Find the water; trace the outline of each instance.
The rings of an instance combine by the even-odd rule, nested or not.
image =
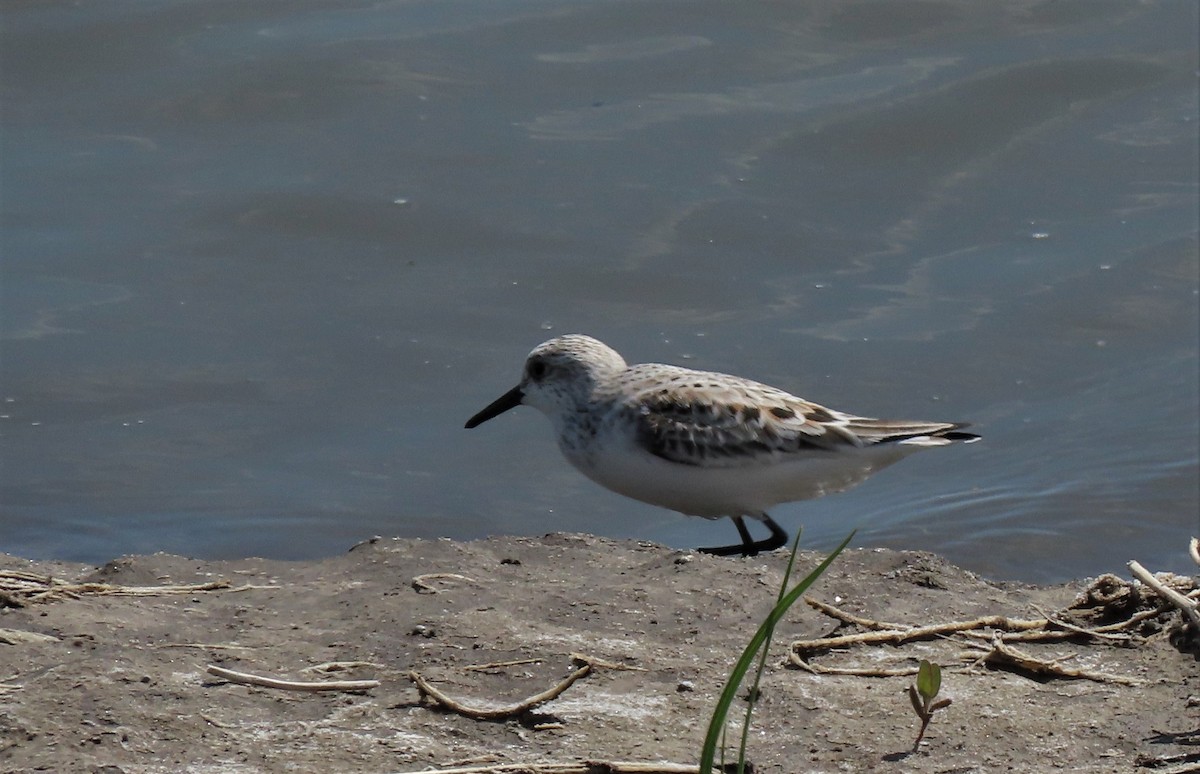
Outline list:
[[[122,553],[168,551],[203,557],[332,555],[373,534],[463,538],[567,530],[693,546],[734,541],[731,524],[690,519],[604,493],[561,461],[542,417],[523,409],[468,433],[462,421],[515,382],[525,352],[550,335],[587,331],[638,361],[662,361],[745,374],[845,410],[887,416],[974,421],[984,443],[914,456],[846,495],[778,507],[777,520],[825,548],[858,526],[858,545],[934,550],[993,577],[1051,581],[1118,570],[1132,557],[1156,569],[1186,570],[1185,539],[1199,531],[1197,53],[1195,4],[1172,2],[694,4],[528,2],[113,2],[8,4],[4,9],[0,151],[3,282],[0,352],[0,551],[99,563]]]

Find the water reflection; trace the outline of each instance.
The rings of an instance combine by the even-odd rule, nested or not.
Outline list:
[[[487,437],[465,435],[462,420],[512,378],[526,351],[552,333],[590,332],[637,361],[666,361],[745,374],[851,411],[972,419],[986,438],[963,455],[918,458],[845,495],[793,506],[778,518],[825,546],[858,525],[862,544],[940,550],[963,565],[1008,577],[1048,580],[1117,569],[1133,556],[1156,569],[1185,569],[1184,539],[1199,529],[1196,7],[1177,4],[858,2],[796,6],[655,3],[465,2],[32,4],[7,7],[0,37],[3,290],[0,324],[0,551],[101,561],[123,552],[167,550],[196,555],[328,556],[372,534],[462,538],[568,529],[689,546],[712,543],[711,525],[614,497],[565,467],[538,417],[503,417]]]

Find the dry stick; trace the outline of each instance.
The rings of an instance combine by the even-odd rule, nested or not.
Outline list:
[[[59,597],[75,598],[84,594],[130,596],[147,596],[165,594],[182,594],[230,588],[231,584],[226,580],[213,581],[201,584],[150,586],[124,586],[95,582],[69,582],[48,576],[16,571],[0,571],[0,589],[29,601],[46,601]]]
[[[412,587],[418,592],[425,591],[432,593],[439,593],[441,590],[429,584],[428,581],[435,580],[457,580],[474,584],[478,584],[478,582],[467,576],[454,573],[429,573],[416,576],[412,578],[411,583]]]
[[[1045,620],[1031,620],[1013,619],[1003,616],[985,616],[977,619],[916,627],[896,629],[876,630],[856,634],[795,641],[791,644],[792,652],[812,652],[833,649],[856,644],[892,644],[897,645],[916,640],[931,639],[937,637],[986,627],[1015,631],[1036,629],[1045,625]]]
[[[1044,611],[1035,605],[1033,609],[1046,618],[1047,622],[1064,630],[1060,632],[1045,632],[1045,634],[1061,635],[1053,639],[1057,639],[1069,637],[1075,634],[1080,634],[1098,639],[1124,643],[1131,639],[1131,635],[1121,632],[1108,632],[1075,625]],[[1038,632],[1032,632],[1033,637],[1019,639],[1037,639]],[[1017,639],[1017,637],[1011,637],[1008,639]]]
[[[1132,632],[1138,624],[1145,620],[1154,618],[1173,609],[1169,602],[1162,602],[1155,608],[1136,612],[1127,619],[1092,628],[1077,627],[1060,620],[1053,621],[1056,625],[1078,630],[1091,636],[1103,639],[1124,638],[1116,640],[1128,642],[1136,637],[1142,639],[1137,635],[1123,632]],[[1011,641],[1030,641],[1037,642],[1064,639],[1075,635],[1073,631],[1030,631],[1028,632],[1006,633],[1006,640]],[[966,636],[981,639],[990,639],[991,634],[983,632],[968,631],[961,633]]]
[[[230,588],[230,581],[220,580],[201,584],[183,585],[141,586],[122,586],[104,583],[91,582],[61,585],[52,587],[50,591],[61,592],[71,594],[86,594],[128,596],[144,596],[166,594],[181,594]]]
[[[230,725],[217,720],[209,715],[202,713],[198,713],[198,716],[207,723],[217,728],[230,728]]]
[[[700,768],[694,764],[630,762],[626,761],[582,761],[571,763],[549,763],[535,764],[507,763],[491,765],[431,770],[427,769],[410,774],[698,774]]]
[[[1126,629],[1132,630],[1136,624],[1148,619],[1154,618],[1172,609],[1169,603],[1164,602],[1154,609],[1146,610],[1135,613],[1125,620],[1111,624],[1096,627],[1093,631],[1101,633]]]
[[[1200,752],[1186,752],[1181,753],[1162,755],[1139,754],[1135,760],[1136,765],[1141,768],[1153,768],[1180,763],[1192,763],[1200,761]],[[1170,770],[1165,774],[1184,774],[1188,772],[1196,772],[1195,768],[1189,767],[1187,768]]]
[[[896,630],[905,628],[903,624],[883,622],[858,616],[809,596],[803,596],[804,601],[810,606],[829,616],[845,622],[873,630],[888,629]]]
[[[523,659],[493,662],[484,664],[471,665],[462,667],[462,671],[468,672],[477,671],[483,671],[512,666],[541,663],[544,659],[533,658],[528,659]]]
[[[0,578],[8,578],[20,580],[26,580],[41,583],[48,583],[54,580],[52,575],[33,573],[17,570],[0,571]]]
[[[570,657],[573,662],[581,664],[588,664],[594,667],[614,670],[635,671],[645,672],[650,670],[644,668],[606,660],[576,652],[571,652]]]
[[[1036,643],[1053,642],[1079,637],[1081,634],[1095,637],[1105,641],[1128,642],[1132,635],[1106,633],[1101,631],[1079,627],[1061,622],[1053,622],[1066,628],[1050,630],[1035,630],[1016,632],[1005,632],[1006,641],[1015,642],[1032,642]],[[967,630],[957,634],[968,638],[991,641],[992,633],[984,630]],[[1129,622],[1122,622],[1123,626]]]
[[[589,664],[594,667],[617,670],[634,671],[649,671],[645,668],[609,661],[575,652],[570,654],[571,661],[581,664]],[[506,667],[538,663],[542,663],[545,659],[537,658],[511,660],[494,662],[461,667],[462,671],[484,671]]]
[[[213,665],[208,665],[207,672],[235,683],[240,683],[275,689],[308,692],[335,691],[360,691],[378,687],[381,683],[377,680],[355,680],[308,682],[283,680],[230,670]]]
[[[1196,602],[1192,601],[1182,594],[1168,587],[1136,561],[1130,561],[1127,566],[1135,576],[1146,585],[1150,587],[1162,598],[1178,608],[1194,627],[1200,630],[1200,611]]]
[[[832,643],[831,647],[859,643],[892,642],[896,631],[909,635],[895,643],[917,638],[931,638],[941,635],[957,634],[990,639],[990,634],[971,631],[988,627],[1004,629],[1009,640],[1039,641],[1064,639],[1082,634],[1100,639],[1122,640],[1122,634],[1113,634],[1157,613],[1152,611],[1135,614],[1128,620],[1094,628],[1081,627],[1050,616],[1040,609],[1034,608],[1045,617],[1041,619],[1013,619],[1001,616],[987,616],[975,620],[920,627],[906,627],[901,624],[885,623],[855,615],[823,602],[806,597],[805,601],[811,606],[836,619],[878,632],[884,632],[885,636],[879,637],[863,634],[843,635],[841,640],[831,637],[799,642],[801,646],[813,645],[813,650],[820,649],[823,643]],[[1044,628],[1051,625],[1061,627],[1061,630]]]
[[[1017,668],[1034,675],[1091,680],[1097,682],[1108,682],[1132,686],[1142,685],[1143,681],[1133,678],[1107,673],[1061,666],[1058,662],[1062,658],[1052,661],[1042,660],[1012,648],[1004,644],[1002,632],[995,632],[990,649],[974,662]]]
[[[503,760],[502,756],[495,753],[488,753],[482,755],[474,756],[457,760],[443,764],[447,768],[462,767],[472,765],[476,766],[484,764],[496,764]]]
[[[33,644],[51,642],[58,642],[60,638],[53,636],[31,631],[0,628],[0,644],[14,645],[23,644]]]
[[[547,690],[512,705],[499,707],[485,708],[468,706],[448,696],[432,685],[416,671],[409,671],[408,676],[416,685],[422,696],[427,696],[448,709],[467,717],[483,720],[496,720],[518,716],[539,705],[557,697],[575,682],[590,673],[593,667],[591,663],[585,663],[582,667],[570,674],[556,685]]]
[[[160,643],[150,646],[154,648],[189,648],[213,650],[253,650],[254,646],[244,646],[232,644],[189,643]]]
[[[910,628],[898,627],[881,630],[879,622],[857,616],[830,605],[806,597],[806,602],[832,617],[867,628],[872,631],[855,634],[794,641],[790,644],[789,661],[795,666],[813,673],[864,676],[904,676],[916,673],[909,667],[894,670],[874,667],[862,668],[838,668],[824,667],[810,663],[805,656],[818,652],[858,644],[902,644],[907,641],[932,638],[978,628],[1006,623],[1035,624],[1040,627],[1044,622],[1011,621],[1007,618],[995,616],[971,621]]]
[[[985,616],[974,620],[933,625],[925,627],[908,627],[902,624],[882,622],[855,615],[834,606],[806,596],[805,601],[811,606],[832,617],[876,631],[905,631],[918,632],[929,630],[927,637],[932,637],[940,633],[954,633],[966,629],[988,627],[1003,628],[1013,631],[1033,630],[1044,627],[1048,622],[1044,619],[1014,619],[1003,616]]]
[[[990,621],[983,626],[992,626],[991,620],[998,620],[1017,625],[1020,631],[1011,638],[1032,641],[1063,639],[1082,634],[1100,638],[1121,639],[1123,635],[1103,634],[1100,629],[1089,629],[1077,626],[1052,617],[1036,607],[1036,611],[1043,616],[1043,619],[1010,619],[1004,618],[978,619],[982,621]],[[834,606],[806,596],[805,601],[811,606],[836,619],[872,630],[907,630],[906,625],[876,621],[849,613]],[[1052,624],[1068,631],[1039,630]],[[962,632],[974,636],[989,636],[965,630]],[[957,624],[947,624],[947,626],[957,626]]]
[[[975,630],[986,628],[1005,629],[1008,639],[1023,641],[1060,640],[1080,634],[1109,639],[1121,636],[1108,633],[1129,627],[1143,619],[1155,615],[1154,611],[1135,614],[1126,621],[1092,629],[1077,626],[1046,617],[1042,619],[1012,619],[1001,616],[987,616],[975,620],[912,628],[877,621],[856,615],[806,596],[807,604],[834,618],[872,630],[864,633],[795,641],[791,644],[790,663],[811,673],[818,674],[876,677],[908,676],[919,672],[917,667],[884,668],[880,667],[828,667],[810,662],[805,657],[815,652],[858,644],[901,644],[908,641],[957,634],[969,637],[992,640],[995,635]],[[1061,626],[1058,630],[1045,630],[1048,625]],[[1064,672],[1063,676],[1083,676]],[[1028,656],[1030,662],[1042,663]],[[1002,651],[1012,651],[1002,646]]]

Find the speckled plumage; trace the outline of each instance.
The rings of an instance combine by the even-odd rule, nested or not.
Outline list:
[[[577,469],[607,488],[642,501],[707,518],[733,517],[744,542],[740,545],[705,550],[718,554],[749,553],[781,546],[787,535],[765,512],[774,504],[817,497],[853,486],[880,469],[921,448],[979,439],[960,423],[891,421],[855,416],[815,404],[778,389],[740,377],[659,364],[627,365],[619,354],[595,338],[569,334],[542,343],[528,355],[520,384],[466,422],[469,429],[521,403],[546,413],[554,425],[562,452]],[[772,538],[752,542],[742,517],[756,518],[771,528]]]

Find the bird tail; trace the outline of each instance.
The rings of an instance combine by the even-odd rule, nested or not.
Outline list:
[[[966,423],[939,423],[861,419],[851,423],[850,429],[863,440],[874,444],[894,443],[899,445],[928,447],[948,445],[955,442],[968,443],[976,442],[981,438],[978,434],[962,431],[970,425]]]

